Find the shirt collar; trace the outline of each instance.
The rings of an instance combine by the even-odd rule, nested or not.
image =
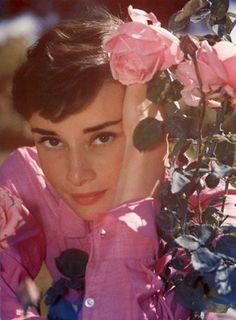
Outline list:
[[[89,224],[89,223],[85,221],[76,214],[61,198],[59,201],[59,227],[63,234],[71,238],[83,238],[87,237],[90,231]]]

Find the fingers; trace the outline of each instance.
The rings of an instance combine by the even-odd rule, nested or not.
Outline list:
[[[134,84],[127,86],[127,87],[124,100],[124,104],[128,107],[137,106],[143,102],[146,98],[146,94],[147,86],[146,84]]]
[[[132,85],[128,85],[126,90],[124,103],[124,107],[126,108],[130,108],[135,109],[135,110],[138,114],[139,118],[139,120],[141,120],[146,117],[151,117],[156,118],[161,121],[163,120],[163,115],[162,117],[163,110],[162,106],[156,104],[152,102],[148,99],[146,97],[147,85],[145,84],[136,84]]]

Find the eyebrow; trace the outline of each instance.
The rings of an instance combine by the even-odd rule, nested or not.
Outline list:
[[[41,135],[44,135],[57,136],[56,132],[49,130],[38,128],[31,128],[31,132],[33,133],[37,133]]]
[[[85,133],[88,133],[100,130],[110,126],[115,125],[121,122],[121,119],[113,121],[108,121],[98,125],[91,127],[86,128],[82,131]]]
[[[98,125],[86,128],[83,131],[83,133],[89,133],[94,132],[100,130],[101,130],[110,126],[115,125],[121,122],[122,121],[120,118],[119,120],[109,121],[103,123]],[[31,132],[33,133],[37,133],[41,135],[44,135],[57,136],[57,134],[55,131],[43,129],[41,128],[31,128]]]

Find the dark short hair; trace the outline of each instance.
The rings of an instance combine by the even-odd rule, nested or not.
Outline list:
[[[94,8],[88,11],[84,11],[78,19],[63,21],[45,32],[35,45],[28,50],[27,59],[17,71],[14,78],[13,85],[13,101],[15,109],[26,119],[29,119],[34,112],[38,112],[42,116],[56,122],[84,107],[90,103],[106,80],[112,80],[107,53],[103,50],[102,45],[105,37],[110,35],[122,22],[119,18],[112,15],[102,8]]]

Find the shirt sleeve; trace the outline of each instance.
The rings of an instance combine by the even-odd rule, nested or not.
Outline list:
[[[26,316],[24,316],[21,306],[17,298],[17,290],[19,289],[19,285],[29,278],[34,279],[39,271],[45,254],[45,246],[43,234],[39,226],[33,217],[24,205],[21,200],[4,187],[0,187],[0,244],[1,283],[1,312],[0,310],[1,319],[6,320],[40,319],[42,319],[33,309],[28,312]]]
[[[91,251],[86,273],[86,289],[83,308],[80,319],[107,320],[113,319],[114,320],[127,319],[131,320],[154,319],[170,320],[187,318],[187,314],[185,310],[179,306],[177,306],[172,298],[165,300],[162,294],[162,288],[163,284],[155,271],[157,261],[158,247],[158,240],[155,225],[155,220],[156,214],[159,210],[159,205],[153,198],[147,198],[123,204],[107,213],[99,215],[92,228],[91,236]]]

